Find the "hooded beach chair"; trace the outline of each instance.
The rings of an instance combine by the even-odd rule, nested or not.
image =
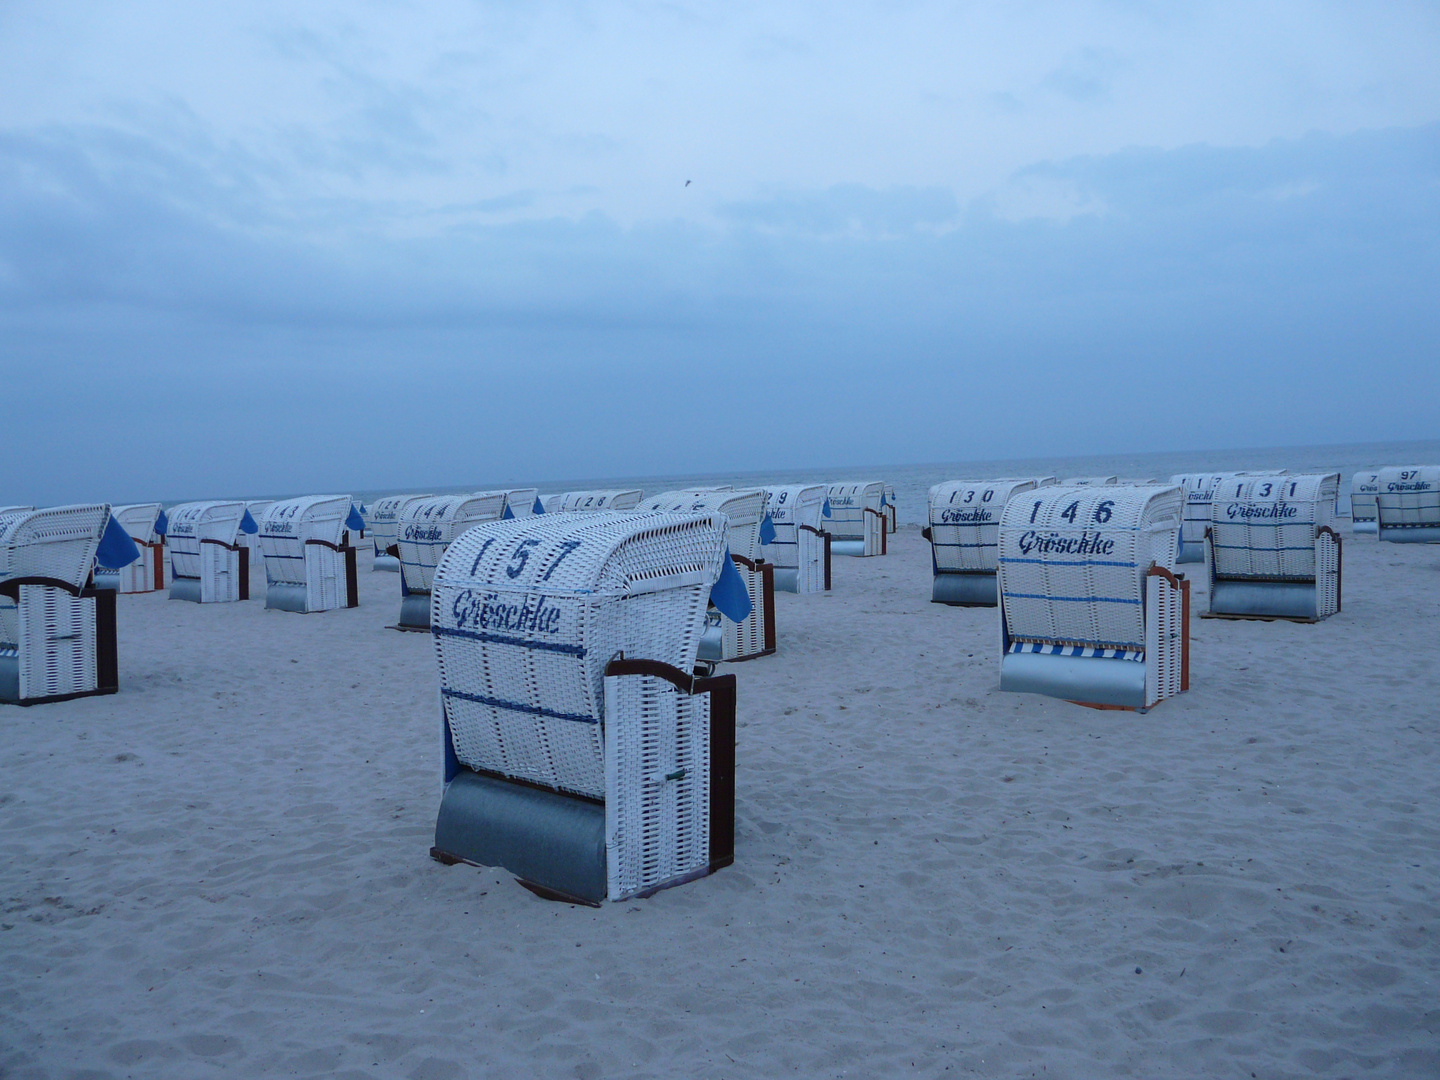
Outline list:
[[[527,489],[508,489],[501,491],[505,498],[505,511],[503,516],[507,518],[526,517],[536,513],[543,513],[544,509],[539,499],[537,489],[529,488]]]
[[[831,511],[831,518],[827,529],[832,535],[831,549],[833,554],[868,557],[887,554],[886,527],[888,520],[884,510],[884,483],[879,481],[863,482],[846,481],[827,484],[827,496]]]
[[[432,497],[428,494],[389,495],[372,502],[367,523],[370,538],[373,544],[374,556],[372,571],[400,571],[400,563],[397,536],[399,514],[402,506],[410,500]]]
[[[1275,473],[1226,478],[1215,486],[1210,535],[1210,609],[1204,617],[1283,619],[1313,622],[1329,617],[1341,609],[1342,544],[1334,526],[1340,477],[1338,473],[1301,475]]]
[[[707,630],[698,648],[700,660],[744,660],[776,652],[774,566],[762,559],[762,545],[775,537],[775,530],[767,512],[768,493],[762,489],[698,488],[666,492],[643,501],[636,509],[641,512],[698,513],[723,513],[727,522],[727,542],[730,556],[745,586],[750,603],[745,617],[737,621],[713,606],[707,614]]]
[[[0,512],[0,701],[26,705],[115,692],[118,688],[115,606],[116,591],[94,588],[91,581],[93,568],[119,569],[139,559],[140,551],[104,503]]]
[[[543,513],[578,512],[609,510],[633,510],[641,501],[644,492],[636,489],[620,490],[593,490],[573,491],[545,496],[540,499]]]
[[[1377,500],[1380,470],[1372,469],[1355,473],[1350,480],[1350,494],[1352,534],[1378,535],[1378,523]]]
[[[163,589],[165,585],[165,549],[163,532],[157,530],[162,512],[161,503],[117,505],[111,509],[111,518],[130,536],[141,556],[127,565],[116,569],[103,567],[97,563],[93,575],[95,588],[107,588],[125,594],[144,593]]]
[[[1184,516],[1182,522],[1177,563],[1200,563],[1204,561],[1206,539],[1211,523],[1211,503],[1216,484],[1233,474],[1227,473],[1204,473],[1200,474],[1178,474],[1171,477],[1171,483],[1181,487],[1185,494]]]
[[[541,515],[478,525],[451,543],[433,577],[431,622],[439,668],[444,724],[445,785],[431,854],[441,861],[504,867],[542,897],[593,904],[643,895],[702,876],[733,862],[735,717],[735,676],[695,677],[695,663],[711,594],[725,607],[744,602],[744,591],[725,556],[727,524],[721,514],[600,513]]]
[[[773,529],[773,538],[761,548],[763,558],[774,566],[774,590],[806,595],[830,590],[831,584],[831,535],[825,528],[829,517],[825,485],[789,485],[769,489],[768,509]]]
[[[1068,487],[1062,484],[1021,493],[1008,501],[1000,523],[998,581],[1001,599],[1001,690],[1038,693],[1096,707],[1146,710],[1161,700],[1188,689],[1188,583],[1173,573],[1183,504],[1179,486],[1110,486]]]
[[[245,503],[240,501],[212,501],[181,504],[168,510],[167,543],[170,556],[170,598],[202,603],[244,601],[250,598],[251,550],[245,539],[257,531],[257,526]]]
[[[267,508],[259,524],[259,542],[265,559],[267,580],[266,607],[303,613],[358,606],[358,582],[356,574],[356,549],[349,544],[349,530],[359,531],[358,515],[349,495],[305,497],[274,502]]]
[[[931,543],[933,576],[932,602],[961,606],[997,606],[998,592],[996,581],[1001,514],[1009,498],[1055,483],[1054,477],[1004,479],[988,481],[951,481],[932,486],[928,494],[928,522],[921,534]]]
[[[1060,480],[1059,486],[1066,487],[1107,486],[1117,485],[1119,481],[1118,476],[1105,476],[1071,477]]]
[[[1381,468],[1377,477],[1376,507],[1378,536],[1380,540],[1401,543],[1440,543],[1440,466],[1409,466]]]
[[[430,496],[409,499],[401,506],[396,525],[396,541],[401,569],[402,601],[398,629],[424,631],[430,629],[430,598],[434,572],[448,545],[466,530],[481,523],[502,520],[506,506],[506,494],[502,491],[484,493]]]

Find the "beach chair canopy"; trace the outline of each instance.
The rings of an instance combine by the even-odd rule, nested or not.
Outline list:
[[[545,496],[542,500],[543,513],[572,512],[583,512],[609,510],[621,511],[634,509],[641,502],[643,491],[636,489],[618,490],[595,490],[573,491]]]
[[[537,489],[531,488],[524,489],[504,489],[499,492],[505,497],[505,509],[502,516],[508,518],[529,516],[537,512],[538,498]],[[538,512],[543,512],[543,506],[538,506]]]
[[[401,508],[409,500],[429,498],[427,494],[390,495],[376,500],[370,505],[370,513],[367,520],[367,527],[374,544],[375,554],[382,555],[397,542],[398,521]]]
[[[599,512],[585,515],[542,515],[477,525],[448,546],[433,578],[431,625],[439,660],[443,702],[455,755],[467,767],[594,798],[606,796],[603,672],[613,658],[657,660],[689,673],[694,666],[711,586],[719,579],[725,546],[725,521],[718,513],[646,514]]]
[[[662,493],[641,502],[635,509],[644,512],[691,513],[721,513],[728,520],[727,537],[730,552],[753,562],[761,558],[762,531],[767,539],[773,536],[773,526],[766,531],[768,493],[762,489],[744,489],[717,488],[680,490]]]
[[[1440,528],[1440,466],[1427,466],[1389,467],[1379,470],[1377,478],[1376,514],[1382,537],[1387,539],[1406,538],[1408,533],[1432,541],[1440,538],[1434,531]]]
[[[396,525],[396,541],[405,588],[411,592],[429,592],[435,569],[446,548],[454,539],[472,526],[501,519],[506,505],[505,492],[496,491],[486,493],[428,496],[409,499],[401,507]]]
[[[1316,539],[1319,528],[1334,529],[1340,474],[1299,474],[1275,473],[1228,477],[1217,484],[1213,492],[1211,535],[1214,578],[1218,579],[1281,582],[1313,582],[1316,578]]]
[[[1377,518],[1377,497],[1379,489],[1379,468],[1359,471],[1353,475],[1350,482],[1351,523],[1375,522]]]
[[[884,497],[884,483],[877,481],[844,481],[827,484],[827,497],[832,515],[827,529],[838,540],[865,539],[866,511],[880,513]]]
[[[1035,489],[1054,478],[1016,478],[999,480],[970,480],[950,481],[932,486],[928,493],[928,521],[936,571],[994,573],[998,565],[999,528],[1004,507],[1010,498]]]
[[[765,557],[779,567],[792,568],[798,566],[797,544],[798,540],[797,531],[801,525],[817,531],[827,527],[827,486],[819,484],[809,485],[797,484],[768,488],[767,510],[771,519],[775,537],[763,546]]]
[[[0,581],[19,578],[43,578],[61,582],[76,593],[86,585],[101,549],[102,540],[113,542],[107,534],[111,508],[105,504],[82,504],[39,509],[15,509],[0,514]],[[139,554],[134,544],[117,524],[114,533],[129,546],[129,557],[121,561],[107,559],[118,567],[133,561]],[[117,555],[126,554],[117,548]]]
[[[161,503],[152,503],[119,505],[112,507],[111,515],[135,542],[149,544],[157,542],[162,538],[154,531],[163,507]]]
[[[1074,486],[1061,485],[1024,492],[1009,500],[1000,521],[998,571],[1003,615],[1010,642],[1124,653],[1143,653],[1145,646],[1144,604],[1146,575],[1152,565],[1173,571],[1183,499],[1179,486]]]
[[[304,586],[307,582],[305,551],[306,544],[315,543],[331,549],[339,549],[345,536],[352,503],[349,494],[304,497],[273,502],[265,511],[259,525],[259,540],[269,582]]]

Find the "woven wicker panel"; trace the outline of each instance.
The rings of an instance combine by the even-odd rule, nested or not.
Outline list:
[[[547,514],[477,525],[452,542],[441,560],[432,583],[431,624],[437,651],[443,698],[457,757],[468,766],[598,798],[605,796],[603,745],[603,668],[614,656],[660,660],[687,672],[694,667],[710,587],[718,577],[724,548],[724,519],[717,514],[646,514],[599,512],[591,514]]]
[[[107,504],[88,504],[48,508],[40,510],[15,510],[0,517],[0,578],[43,576],[65,581],[78,589],[84,586],[93,568],[95,553],[109,519],[110,509]]]
[[[201,579],[202,599],[207,591],[205,572],[208,567],[211,572],[225,572],[229,565],[226,561],[207,561],[202,559],[202,547],[213,549],[214,545],[201,545],[203,539],[215,540],[227,545],[236,543],[240,525],[247,508],[245,503],[236,501],[184,503],[172,508],[167,515],[169,526],[167,536],[171,577]],[[222,593],[226,591],[222,586],[218,591]],[[235,599],[232,595],[223,599]]]
[[[928,519],[935,565],[938,569],[963,572],[996,572],[1000,519],[1006,502],[1015,495],[1036,489],[1041,482],[1034,478],[945,482],[931,487],[928,496]]]
[[[501,519],[505,509],[506,497],[504,492],[421,497],[407,500],[401,508],[396,525],[394,542],[398,545],[401,571],[407,589],[414,594],[430,591],[435,569],[449,544],[459,535],[472,526]]]
[[[1089,477],[1073,477],[1061,479],[1059,486],[1066,487],[1111,486],[1119,484],[1119,478],[1115,476],[1091,476]]]
[[[791,485],[768,489],[769,495],[767,506],[775,532],[775,539],[771,544],[762,546],[763,558],[779,567],[798,569],[802,567],[801,536],[807,537],[804,553],[806,562],[816,563],[823,558],[823,549],[817,537],[799,530],[800,524],[815,529],[823,528],[823,508],[827,489],[822,485]],[[801,592],[806,591],[801,581]]]
[[[373,541],[376,554],[384,554],[389,547],[397,543],[397,534],[399,515],[404,504],[410,500],[427,498],[431,496],[420,494],[386,496],[377,500],[371,505],[366,527]]]
[[[1212,536],[1213,572],[1216,578],[1306,582],[1316,580],[1315,541],[1319,526],[1333,527],[1339,486],[1339,474],[1291,475],[1281,473],[1226,478],[1216,485],[1212,503]]]
[[[1183,593],[1162,576],[1147,577],[1146,597],[1145,657],[1147,662],[1146,705],[1152,705],[1162,699],[1182,693],[1184,675],[1186,634]]]
[[[534,505],[538,495],[537,489],[530,488],[526,489],[510,489],[499,492],[505,497],[505,504],[510,516],[517,517],[531,516],[534,512]]]
[[[77,598],[57,588],[21,585],[18,610],[19,688],[21,699],[93,691],[97,686],[95,599]]]
[[[1144,575],[1152,562],[1173,570],[1183,497],[1179,487],[1137,486],[1060,487],[1034,489],[1008,501],[1001,520],[998,577],[1005,625],[1012,640],[1065,643],[1103,649],[1144,650]]]
[[[833,482],[826,487],[832,515],[826,529],[838,540],[868,540],[873,528],[869,523],[878,519],[863,512],[867,509],[877,511],[881,508],[884,486],[883,482],[874,481],[870,482]]]
[[[1350,488],[1351,512],[1352,522],[1373,522],[1377,520],[1377,497],[1379,490],[1379,469],[1373,469],[1356,473],[1351,477]]]
[[[621,490],[592,490],[568,492],[544,497],[542,503],[545,513],[569,512],[621,511],[634,509],[641,501],[644,493],[637,489]]]
[[[606,836],[609,899],[617,900],[642,892],[706,867],[709,857],[709,695],[685,696],[665,681],[639,675],[605,679],[604,698],[608,723],[605,735]]]
[[[136,543],[152,543],[160,538],[155,534],[154,528],[162,508],[161,503],[147,503],[113,506],[111,512],[112,516],[126,531]]]
[[[1440,466],[1412,466],[1380,469],[1377,479],[1376,512],[1379,524],[1386,529],[1410,527],[1440,526]]]
[[[345,532],[345,523],[351,504],[350,495],[331,495],[306,497],[274,502],[268,507],[259,523],[259,544],[265,560],[267,578],[270,583],[308,585],[307,568],[307,541],[312,539],[339,546]],[[319,570],[327,565],[324,560],[311,559],[309,564]]]
[[[635,509],[646,512],[693,513],[714,512],[724,514],[728,522],[727,539],[731,553],[755,561],[762,557],[759,536],[768,500],[768,493],[762,489],[718,489],[694,489],[666,492],[642,501]]]

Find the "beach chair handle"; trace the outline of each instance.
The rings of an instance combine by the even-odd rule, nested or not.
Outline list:
[[[64,580],[41,576],[10,578],[0,582],[0,596],[8,597],[18,603],[20,586],[41,586],[59,589],[77,598],[81,596],[84,590],[83,586],[79,588]]]

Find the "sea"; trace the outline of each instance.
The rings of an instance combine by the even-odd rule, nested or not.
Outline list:
[[[423,493],[436,494],[534,487],[543,495],[563,491],[599,489],[639,489],[649,495],[692,486],[772,487],[790,484],[882,480],[894,489],[898,523],[920,525],[927,520],[927,494],[931,486],[945,481],[1037,476],[1073,477],[1114,475],[1124,480],[1169,480],[1172,475],[1208,472],[1287,470],[1292,473],[1341,473],[1341,514],[1349,514],[1349,480],[1355,472],[1384,466],[1440,463],[1440,440],[1421,441],[1043,458],[977,460],[922,464],[846,465],[812,469],[621,476],[579,476],[566,480],[531,481],[477,477],[474,481],[428,487]],[[364,504],[397,490],[355,492],[355,499]]]

